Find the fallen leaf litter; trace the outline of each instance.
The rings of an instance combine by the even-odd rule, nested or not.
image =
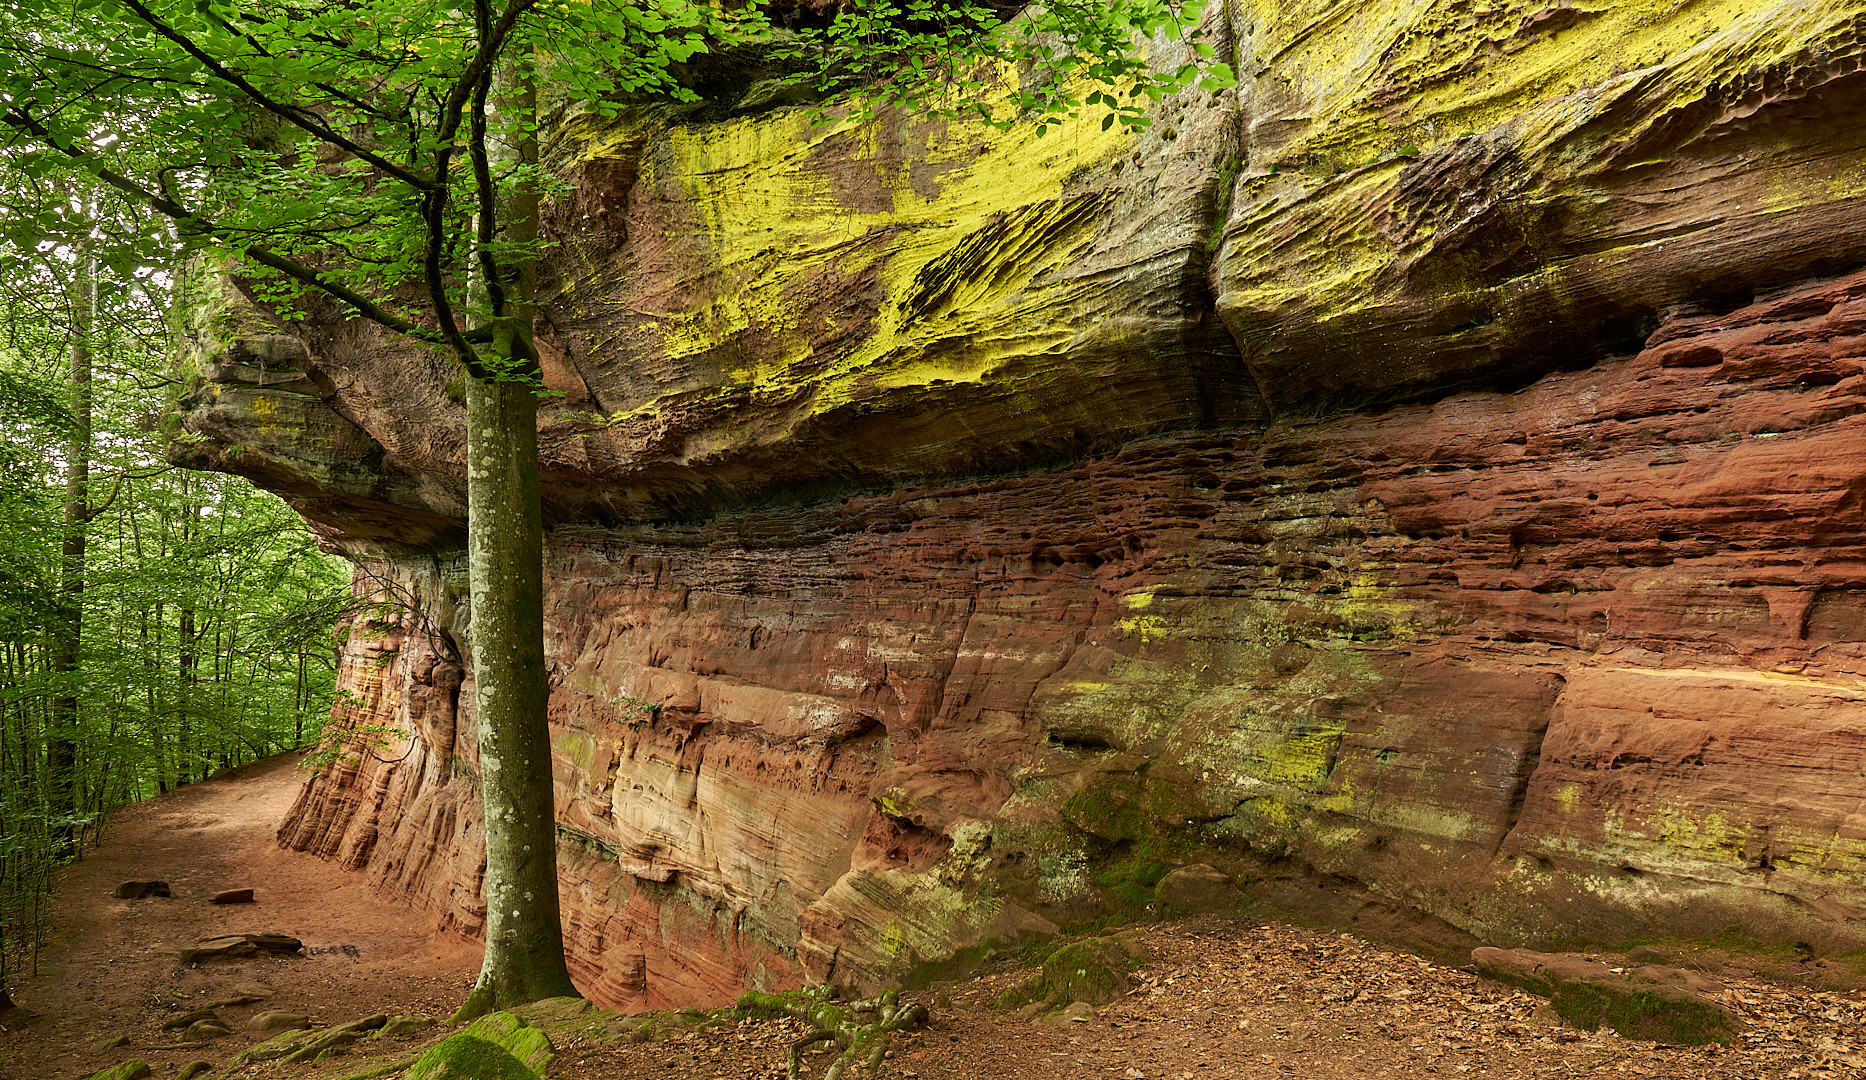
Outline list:
[[[1133,974],[1137,985],[1089,1018],[1020,1020],[992,1007],[994,999],[1029,976],[1029,965],[1001,964],[982,976],[920,992],[934,1014],[929,1028],[899,1036],[879,1075],[914,1080],[1224,1080],[1496,1077],[1551,1080],[1575,1075],[1720,1080],[1842,1080],[1866,1076],[1866,993],[1781,985],[1720,971],[1724,999],[1749,1026],[1730,1046],[1673,1046],[1572,1029],[1551,1013],[1544,999],[1481,979],[1464,970],[1345,935],[1304,928],[1220,920],[1150,926],[1141,939],[1155,957]],[[783,1048],[803,1030],[796,1021],[746,1021],[726,1027],[683,1032],[650,1044],[562,1048],[552,1075],[581,1080],[770,1080],[783,1075]]]

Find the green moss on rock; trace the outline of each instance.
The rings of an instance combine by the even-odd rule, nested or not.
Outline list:
[[[496,1043],[462,1032],[443,1040],[421,1057],[407,1075],[406,1080],[538,1080],[539,1074],[529,1069],[510,1052]]]
[[[1674,1044],[1728,1043],[1734,1033],[1728,1014],[1715,1006],[1681,997],[1590,983],[1568,983],[1557,987],[1549,1002],[1556,1013],[1573,1026],[1590,1031],[1606,1025],[1624,1037]]]
[[[1044,961],[1043,980],[1055,1000],[1062,1002],[1082,1001],[1097,1004],[1109,1002],[1125,994],[1130,985],[1128,977],[1137,960],[1144,960],[1145,953],[1133,933],[1076,942],[1058,949]]]
[[[999,1009],[1014,1009],[1040,1001],[1059,1006],[1074,1002],[1107,1003],[1125,994],[1130,986],[1130,973],[1144,963],[1148,955],[1138,939],[1138,931],[1079,940],[1056,947],[1043,958],[1041,971],[998,995],[993,1004]]]
[[[1554,1011],[1570,1024],[1588,1031],[1606,1025],[1625,1037],[1677,1044],[1728,1043],[1741,1027],[1741,1021],[1711,996],[1720,986],[1690,971],[1656,967],[1610,968],[1599,962],[1572,955],[1480,947],[1472,952],[1473,963],[1480,974],[1548,998]]]
[[[500,1011],[483,1016],[458,1033],[441,1041],[421,1057],[407,1075],[407,1080],[535,1080],[544,1075],[554,1054],[547,1033],[514,1013]]]

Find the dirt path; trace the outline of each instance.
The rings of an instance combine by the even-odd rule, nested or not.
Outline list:
[[[85,1076],[126,1057],[143,1057],[161,1078],[197,1057],[221,1064],[258,1039],[244,1034],[243,1025],[257,1011],[278,1010],[324,1019],[347,1019],[377,1011],[443,1013],[462,998],[479,966],[479,946],[437,934],[430,917],[374,893],[360,874],[345,872],[331,862],[278,848],[274,833],[301,786],[294,755],[262,761],[119,812],[102,847],[59,873],[48,947],[40,959],[38,974],[21,987],[0,1039],[0,1079],[27,1080]],[[278,932],[301,938],[309,955],[180,964],[176,952],[204,938],[242,932]],[[236,1032],[203,1048],[169,1049],[177,1038],[160,1023],[204,1003],[238,994],[264,996],[264,1001],[218,1010]],[[118,882],[135,879],[167,880],[174,896],[119,901],[111,895]],[[208,902],[217,891],[253,887],[256,903],[220,906]],[[126,1048],[93,1053],[91,1045],[120,1035],[133,1040]]]

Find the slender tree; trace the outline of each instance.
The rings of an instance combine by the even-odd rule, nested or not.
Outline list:
[[[54,626],[49,668],[58,688],[51,702],[51,727],[46,769],[53,805],[65,818],[55,831],[61,855],[71,851],[76,825],[83,813],[75,788],[76,737],[87,537],[91,516],[89,481],[93,419],[91,338],[95,313],[95,278],[87,251],[75,252],[70,302],[71,337],[68,368],[70,421],[65,448],[63,523],[60,569],[60,616]]]

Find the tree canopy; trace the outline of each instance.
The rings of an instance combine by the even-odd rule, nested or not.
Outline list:
[[[826,107],[899,105],[916,113],[979,116],[994,124],[1047,123],[1086,109],[1105,111],[1104,123],[1145,127],[1148,102],[1184,85],[1230,86],[1233,72],[1206,41],[1192,43],[1200,61],[1157,72],[1140,46],[1151,37],[1195,36],[1202,5],[1168,0],[1058,0],[1042,7],[955,0],[859,0],[730,6],[684,0],[348,0],[340,5],[306,0],[78,0],[10,4],[11,34],[0,47],[0,112],[11,170],[38,178],[80,170],[169,219],[179,242],[237,258],[264,298],[287,305],[309,292],[332,298],[393,331],[448,347],[469,370],[486,361],[484,322],[500,314],[503,267],[536,253],[503,237],[494,204],[501,190],[550,185],[533,162],[498,158],[498,147],[534,131],[538,118],[493,108],[494,77],[506,59],[535,72],[556,97],[602,112],[648,96],[689,100],[707,53],[751,48]],[[173,257],[169,236],[117,234],[98,256],[114,264],[160,265]],[[28,246],[65,225],[45,209],[0,222],[9,239]],[[1043,77],[1004,82],[1020,64]]]

